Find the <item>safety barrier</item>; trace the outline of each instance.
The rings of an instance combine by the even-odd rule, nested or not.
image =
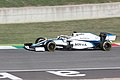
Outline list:
[[[37,22],[41,22],[58,21],[72,20],[89,19],[103,18],[116,17],[120,17],[120,2],[116,2],[114,3],[110,3],[94,4],[89,4],[73,5],[57,6],[49,6],[33,7],[28,7],[12,8],[0,8],[0,24],[15,23],[24,23]]]

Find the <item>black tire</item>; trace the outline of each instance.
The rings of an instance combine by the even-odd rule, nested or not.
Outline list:
[[[44,38],[42,37],[39,38],[37,38],[35,42],[36,43],[38,43],[47,39]]]
[[[45,47],[46,51],[54,52],[56,48],[56,46],[55,42],[51,41],[50,41],[46,43]]]
[[[106,51],[110,51],[112,47],[111,42],[107,41],[106,41],[102,43],[101,48],[102,50]]]

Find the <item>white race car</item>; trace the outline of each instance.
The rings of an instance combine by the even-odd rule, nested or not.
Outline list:
[[[50,39],[48,39],[41,37],[37,39],[36,40],[34,44],[32,43],[26,43],[24,44],[24,48],[28,50],[41,51],[55,51],[55,49],[71,50],[74,49],[100,49],[106,51],[107,51],[111,50],[112,44],[111,46],[112,41],[115,41],[116,37],[117,36],[109,33],[103,32],[101,32],[99,36],[96,35],[92,33],[80,33],[74,32],[71,36],[65,35],[61,35],[56,38]]]

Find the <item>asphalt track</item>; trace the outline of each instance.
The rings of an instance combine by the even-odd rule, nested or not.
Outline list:
[[[54,52],[40,52],[28,51],[23,49],[19,49],[9,50],[11,49],[4,50],[0,50],[0,72],[8,72],[14,74],[21,74],[17,72],[20,72],[25,71],[29,71],[29,72],[25,72],[28,74],[34,75],[32,73],[28,73],[31,72],[35,73],[34,71],[38,71],[43,72],[43,71],[64,70],[74,70],[79,71],[88,70],[113,70],[110,72],[114,72],[116,70],[118,74],[117,75],[117,79],[120,74],[120,47],[113,47],[111,51],[92,50],[88,50],[64,51],[60,51],[58,50]],[[108,71],[107,73],[109,74],[106,76],[111,76]],[[31,80],[34,78],[30,79],[31,77],[28,79],[24,79],[27,80]],[[66,80],[61,78],[57,80]],[[115,73],[114,76],[112,75],[114,78],[116,75]],[[39,80],[37,78],[33,80]],[[42,80],[46,80],[48,79],[40,79]],[[42,75],[46,73],[41,73]],[[25,74],[24,72],[21,75]],[[94,71],[93,73],[95,74]],[[37,73],[39,72],[35,72]],[[96,73],[98,73],[97,71]],[[43,78],[43,76],[41,77]],[[0,80],[2,80],[1,78]]]

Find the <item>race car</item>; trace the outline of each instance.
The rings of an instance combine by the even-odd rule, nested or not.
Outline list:
[[[56,38],[48,39],[41,37],[37,38],[35,41],[35,43],[26,43],[24,44],[24,48],[28,50],[39,51],[55,51],[56,49],[65,50],[71,50],[78,49],[76,50],[83,49],[100,49],[106,51],[110,51],[112,46],[111,44],[113,40],[114,42],[116,38],[116,35],[110,33],[104,32],[100,32],[100,35],[98,36],[92,33],[81,33],[73,32],[75,33],[71,33],[73,34],[69,36],[67,35],[61,35]]]

